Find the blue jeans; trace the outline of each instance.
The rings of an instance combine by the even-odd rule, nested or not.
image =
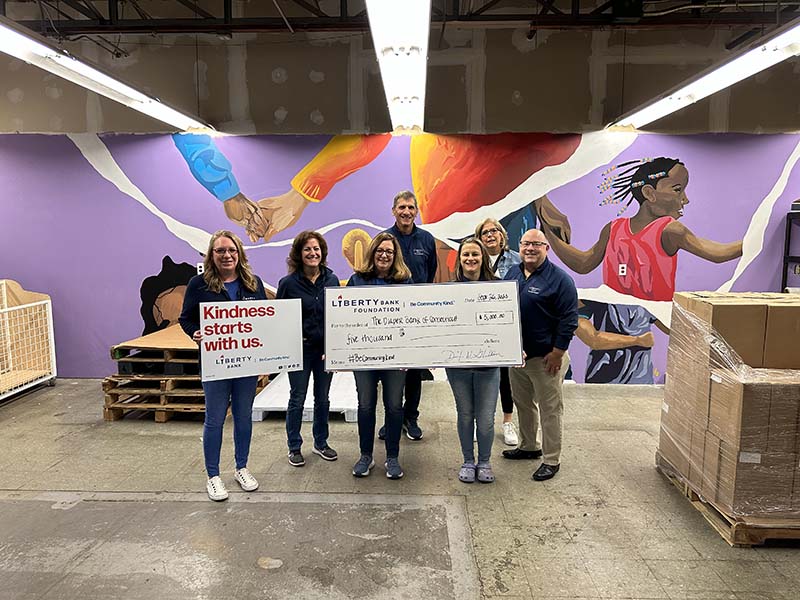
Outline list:
[[[465,463],[474,463],[474,434],[477,430],[478,462],[486,462],[490,460],[494,436],[494,420],[500,381],[500,368],[479,369],[459,368],[447,368],[446,373],[455,399],[457,414],[457,429]]]
[[[357,388],[358,406],[358,424],[360,453],[372,456],[373,452],[375,433],[378,381],[382,382],[382,391],[385,414],[386,435],[385,439],[386,453],[386,458],[397,458],[399,454],[399,444],[403,420],[403,391],[406,374],[400,370],[370,370],[366,371],[353,371]]]
[[[299,451],[302,445],[301,426],[303,410],[308,388],[309,380],[313,372],[313,385],[314,403],[312,433],[315,447],[321,449],[326,448],[329,432],[329,392],[333,373],[324,372],[323,350],[304,345],[303,352],[303,371],[288,372],[290,387],[290,394],[286,417],[286,426],[288,447],[290,451]]]
[[[205,398],[205,416],[203,434],[203,446],[206,468],[209,478],[219,475],[219,466],[224,424],[228,407],[230,405],[233,418],[236,469],[247,467],[252,431],[252,408],[256,390],[258,377],[253,376],[217,381],[202,382]]]

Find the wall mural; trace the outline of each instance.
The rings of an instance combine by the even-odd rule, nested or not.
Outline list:
[[[0,135],[0,220],[7,251],[0,254],[0,277],[15,279],[28,289],[46,292],[53,297],[59,375],[100,378],[114,371],[108,352],[109,346],[175,323],[185,286],[215,230],[229,227],[242,237],[255,270],[272,290],[286,271],[285,259],[294,234],[312,228],[324,234],[331,248],[329,265],[345,281],[360,262],[371,237],[392,224],[391,202],[396,191],[414,189],[420,203],[420,224],[439,240],[439,280],[449,280],[455,265],[454,247],[486,217],[498,218],[507,229],[513,250],[525,229],[541,226],[551,245],[550,258],[572,273],[579,288],[581,320],[570,350],[575,380],[596,383],[663,383],[673,290],[778,290],[782,260],[784,217],[800,186],[800,135],[745,136],[739,135],[668,136],[600,131],[582,135],[516,134],[395,137],[387,135],[209,137],[204,135]]]

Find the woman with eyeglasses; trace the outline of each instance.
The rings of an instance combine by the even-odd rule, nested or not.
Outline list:
[[[373,369],[369,370],[354,371],[357,390],[359,443],[361,456],[354,466],[352,472],[355,477],[367,477],[374,465],[373,454],[375,432],[378,383],[382,384],[383,403],[386,415],[386,435],[385,439],[386,457],[385,466],[387,479],[400,479],[404,474],[399,461],[399,446],[404,414],[402,403],[405,371],[394,369]],[[404,260],[398,240],[392,233],[384,232],[375,236],[367,249],[364,269],[356,271],[346,284],[350,286],[412,284],[411,273]]]
[[[457,413],[457,429],[463,456],[463,463],[458,474],[459,480],[465,483],[473,483],[476,479],[482,483],[492,483],[495,478],[490,462],[494,433],[494,420],[500,381],[500,368],[496,367],[471,368],[446,368],[447,377],[454,395]],[[492,281],[497,279],[490,267],[489,256],[485,246],[476,237],[469,237],[461,242],[458,251],[455,282]],[[473,439],[474,432],[477,438],[478,459],[476,464]]]
[[[233,417],[236,470],[233,477],[244,491],[255,491],[259,484],[247,468],[252,430],[251,414],[258,380],[257,375],[202,383],[205,399],[205,416],[203,434],[203,447],[207,476],[207,493],[211,500],[222,501],[228,498],[228,492],[219,474],[219,466],[224,422],[229,405]],[[200,302],[214,302],[267,300],[262,280],[253,274],[240,239],[230,231],[221,230],[212,234],[204,259],[204,274],[194,276],[188,283],[179,322],[184,332],[200,345],[203,336],[200,327]]]
[[[520,255],[508,247],[508,237],[506,231],[500,222],[489,217],[477,225],[474,236],[483,243],[487,250],[492,271],[498,278],[503,279],[510,268],[520,263]],[[500,397],[503,414],[503,422],[502,426],[504,443],[510,446],[516,446],[519,442],[513,421],[513,403],[509,378],[509,370],[506,366],[500,369]]]
[[[309,381],[313,373],[313,387],[314,403],[312,432],[313,440],[312,452],[327,461],[336,461],[338,453],[328,445],[329,425],[329,392],[333,374],[325,371],[324,357],[325,313],[325,287],[339,287],[339,279],[327,265],[328,247],[322,235],[315,231],[303,231],[295,237],[287,261],[289,274],[280,280],[276,294],[277,299],[300,298],[302,305],[303,354],[303,370],[288,373],[290,393],[286,417],[286,424],[289,464],[300,468],[306,463],[301,451],[302,442],[301,429],[302,417]]]

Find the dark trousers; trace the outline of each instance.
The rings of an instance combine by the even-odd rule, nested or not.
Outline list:
[[[408,369],[405,373],[405,400],[403,408],[404,416],[404,420],[416,421],[419,416],[419,407],[421,398],[422,378],[423,369]]]
[[[329,392],[333,374],[324,371],[323,349],[304,344],[303,353],[304,364],[302,370],[288,373],[290,385],[290,395],[286,418],[287,442],[290,451],[300,451],[303,442],[301,431],[302,416],[308,388],[309,380],[313,374],[313,387],[314,403],[312,433],[314,440],[314,446],[321,449],[327,446],[329,430]]]
[[[509,367],[500,368],[500,397],[503,414],[513,414],[513,402],[509,377]]]

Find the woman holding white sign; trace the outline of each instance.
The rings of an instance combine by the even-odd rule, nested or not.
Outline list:
[[[338,287],[340,283],[338,278],[327,265],[328,246],[322,235],[314,231],[303,231],[295,237],[287,261],[289,274],[280,280],[275,299],[300,299],[302,304],[303,354],[303,370],[289,372],[290,392],[286,418],[286,425],[289,463],[298,468],[306,464],[301,450],[303,440],[300,432],[303,412],[309,381],[313,373],[313,387],[314,403],[312,432],[314,440],[312,452],[327,461],[336,461],[338,453],[328,445],[329,426],[329,392],[333,373],[325,372],[324,357],[325,309],[324,304],[326,287]]]
[[[494,433],[494,419],[500,382],[500,370],[497,366],[483,368],[446,368],[447,377],[454,395],[457,412],[457,428],[463,456],[463,462],[458,475],[459,480],[466,483],[473,483],[476,479],[483,483],[492,483],[495,478],[490,462]],[[492,270],[488,252],[484,244],[474,237],[470,237],[461,242],[459,246],[455,282],[483,281],[497,280]],[[474,433],[477,437],[478,460],[476,465],[474,451]]]
[[[234,477],[244,491],[253,491],[258,488],[258,483],[247,468],[252,430],[252,407],[256,391],[258,376],[202,382],[205,398],[205,416],[203,434],[203,446],[206,470],[208,475],[207,492],[210,500],[221,501],[228,498],[228,492],[219,475],[219,466],[224,422],[229,404],[233,418],[236,469]],[[253,274],[240,239],[230,231],[221,230],[212,234],[204,260],[204,273],[191,278],[187,286],[179,322],[184,332],[199,344],[203,337],[200,327],[200,303],[207,302],[215,303],[231,301],[267,300],[262,280]]]
[[[351,470],[355,477],[367,477],[374,465],[373,454],[375,431],[378,382],[382,383],[382,392],[386,418],[385,422],[386,430],[385,444],[386,450],[386,477],[392,479],[400,479],[404,474],[399,462],[399,445],[404,415],[402,402],[405,374],[403,370],[375,369],[354,371],[358,400],[358,426],[361,457]],[[411,273],[404,260],[398,240],[391,233],[383,232],[374,237],[366,253],[366,265],[363,270],[356,271],[346,284],[350,286],[383,285],[412,283]]]

